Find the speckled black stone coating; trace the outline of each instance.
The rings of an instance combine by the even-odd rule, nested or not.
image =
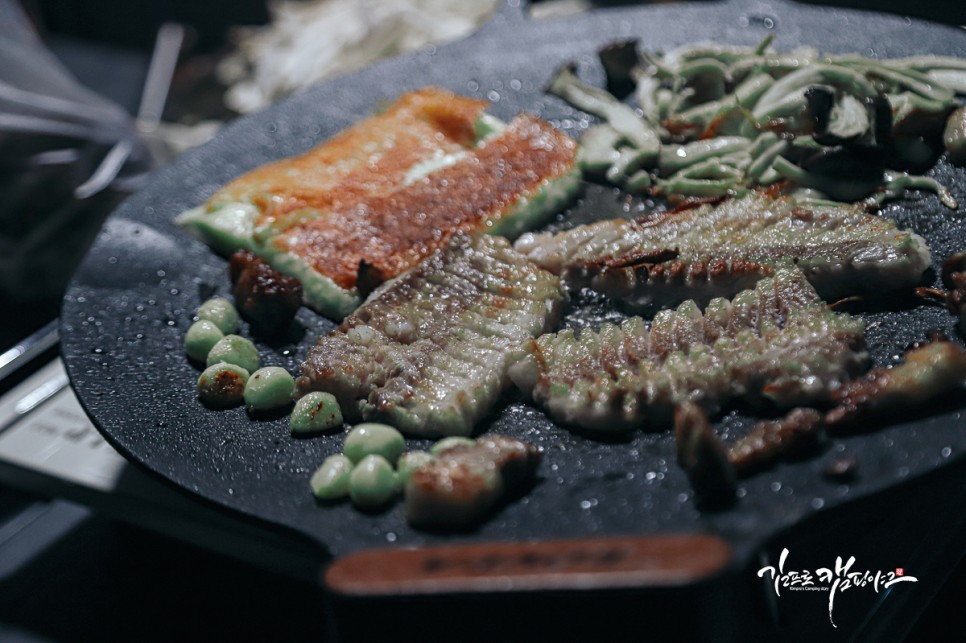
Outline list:
[[[252,421],[243,410],[209,411],[198,402],[194,388],[199,370],[186,359],[181,342],[195,308],[211,294],[230,294],[225,261],[171,223],[175,214],[200,203],[227,180],[262,163],[308,149],[404,91],[432,83],[493,101],[492,113],[508,119],[521,110],[534,111],[576,138],[588,120],[542,90],[555,67],[576,59],[584,79],[603,83],[594,52],[600,45],[619,38],[638,37],[647,48],[669,48],[700,40],[753,46],[772,29],[779,50],[808,44],[822,50],[888,57],[925,53],[966,56],[966,34],[961,30],[878,15],[773,2],[746,1],[598,11],[573,18],[533,22],[505,8],[485,28],[467,40],[397,59],[314,87],[273,108],[229,125],[214,141],[183,156],[113,214],[69,288],[61,319],[63,353],[74,388],[99,429],[126,456],[184,489],[220,505],[307,536],[320,545],[320,556],[337,556],[365,548],[473,541],[706,531],[719,534],[733,544],[739,560],[776,533],[817,512],[887,489],[939,467],[962,467],[966,450],[962,401],[947,399],[936,413],[907,418],[867,434],[834,441],[824,454],[810,461],[784,465],[741,483],[739,504],[730,511],[705,515],[696,510],[686,477],[674,462],[671,434],[641,434],[619,445],[590,441],[555,426],[541,412],[517,400],[508,400],[481,429],[507,433],[541,445],[547,452],[535,487],[473,532],[453,535],[420,533],[405,524],[401,503],[375,516],[358,512],[347,503],[320,507],[309,492],[308,477],[326,456],[341,451],[342,435],[292,439],[285,418]],[[889,206],[884,213],[927,237],[937,261],[966,245],[966,170],[942,162],[931,174],[950,185],[964,207],[952,213],[929,194]],[[902,311],[868,313],[870,348],[877,364],[895,363],[905,346],[938,327],[961,340],[944,308],[913,305]],[[597,218],[633,213],[649,206],[599,186],[588,186],[581,201],[552,225],[558,228]],[[334,324],[304,309],[296,317],[306,330],[300,342],[282,346],[259,345],[265,364],[284,366],[294,373],[310,345]],[[622,316],[607,303],[588,296],[577,300],[565,322],[576,327]],[[858,459],[859,478],[851,484],[832,483],[820,475],[825,465],[846,454]],[[735,411],[717,425],[727,440],[739,435],[750,423]]]

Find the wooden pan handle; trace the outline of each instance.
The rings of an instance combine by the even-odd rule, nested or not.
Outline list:
[[[330,565],[325,575],[325,583],[332,592],[349,597],[376,597],[479,593],[524,592],[554,590],[585,590],[684,586],[706,579],[722,571],[731,560],[731,548],[722,539],[708,535],[669,535],[642,537],[618,537],[514,543],[495,543],[441,546],[416,549],[391,549],[368,551],[347,556]]]

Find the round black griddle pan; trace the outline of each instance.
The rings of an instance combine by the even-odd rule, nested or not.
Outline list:
[[[253,422],[242,409],[211,411],[199,404],[194,389],[199,372],[185,357],[181,341],[197,306],[211,295],[230,293],[225,262],[171,221],[180,212],[201,203],[227,180],[263,163],[309,149],[405,91],[431,84],[492,101],[492,113],[507,120],[523,109],[536,113],[577,138],[589,120],[542,90],[556,67],[575,60],[585,81],[603,85],[596,49],[617,39],[636,38],[648,49],[667,49],[701,40],[751,46],[773,32],[778,50],[808,45],[827,52],[856,52],[877,58],[932,53],[966,57],[966,33],[956,29],[884,15],[773,2],[727,2],[603,10],[561,19],[529,20],[517,9],[502,9],[484,28],[466,40],[395,59],[313,87],[276,106],[228,125],[215,139],[157,173],[149,187],[128,200],[111,217],[75,277],[64,302],[61,323],[63,355],[79,399],[105,437],[127,458],[201,498],[249,517],[300,533],[318,543],[322,560],[364,550],[490,542],[674,534],[711,534],[726,542],[742,565],[766,541],[812,516],[872,494],[887,494],[911,480],[940,469],[961,468],[966,446],[961,401],[946,399],[934,408],[853,437],[835,440],[820,457],[779,467],[742,482],[736,507],[716,514],[698,511],[686,477],[676,464],[671,434],[640,434],[621,444],[588,441],[556,426],[539,411],[512,397],[479,428],[526,439],[545,448],[537,485],[467,533],[425,533],[408,527],[401,503],[377,514],[357,512],[348,502],[320,506],[309,492],[308,477],[325,457],[341,451],[343,435],[293,439],[284,417]],[[867,313],[869,349],[878,365],[897,363],[904,348],[936,327],[959,339],[951,316],[941,307],[913,304],[898,310]],[[943,207],[934,196],[923,194],[888,206],[882,213],[926,236],[937,262],[966,245],[966,205],[955,213]],[[649,206],[610,189],[590,184],[581,200],[551,225],[558,228],[601,217],[631,216]],[[309,347],[335,324],[305,309],[297,315],[305,336],[287,346],[259,345],[265,363],[284,366],[294,373]],[[582,326],[621,315],[606,302],[577,301],[565,323]],[[846,485],[822,478],[822,467],[845,455],[859,460],[859,478]],[[966,172],[943,161],[931,172],[966,204]],[[728,441],[750,425],[736,412],[718,424]]]

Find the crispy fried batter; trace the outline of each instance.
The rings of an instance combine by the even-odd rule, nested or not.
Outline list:
[[[364,120],[302,156],[273,163],[249,172],[217,192],[205,205],[181,213],[178,222],[194,231],[225,256],[245,248],[266,261],[276,270],[301,280],[306,303],[321,313],[337,318],[345,317],[375,286],[409,269],[441,247],[456,233],[491,233],[512,238],[544,221],[574,196],[579,185],[575,141],[533,115],[521,114],[508,125],[483,113],[486,102],[460,97],[440,89],[428,88],[403,96],[383,113]]]
[[[538,190],[544,182],[565,174],[572,167],[575,148],[573,141],[533,115],[523,115],[514,119],[502,135],[471,151],[466,159],[454,165],[438,170],[415,182],[384,194],[368,195],[366,200],[335,209],[329,216],[292,224],[273,241],[277,250],[293,252],[306,260],[317,270],[347,289],[355,286],[361,260],[388,278],[397,275],[444,245],[453,233],[485,231],[513,209],[520,199]]]
[[[263,225],[292,212],[308,208],[321,211],[341,209],[366,197],[395,189],[413,165],[439,155],[458,152],[472,145],[475,139],[474,126],[488,104],[484,101],[465,98],[437,88],[428,87],[402,96],[384,112],[362,121],[304,154],[261,166],[239,177],[218,191],[208,202],[210,209],[230,202],[254,202],[262,212],[256,224]]]

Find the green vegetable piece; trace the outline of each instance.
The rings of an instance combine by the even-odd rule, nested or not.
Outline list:
[[[207,355],[207,365],[211,366],[220,362],[225,362],[238,365],[250,372],[257,370],[260,364],[260,360],[257,349],[251,341],[238,335],[230,334],[218,340]]]
[[[661,87],[661,83],[660,79],[650,76],[645,76],[639,80],[635,93],[645,118],[653,125],[659,124],[661,119],[660,112],[660,108],[657,101],[657,93]]]
[[[622,135],[608,125],[596,125],[590,128],[582,135],[580,147],[577,154],[578,162],[584,171],[590,173],[603,173],[616,161],[619,154],[617,147],[624,139]]]
[[[572,66],[563,66],[553,77],[547,91],[552,94],[561,98],[577,108],[606,120],[611,127],[625,137],[641,154],[642,164],[650,168],[656,162],[660,149],[661,143],[658,133],[647,123],[639,117],[633,108],[621,102],[604,90],[584,85],[577,77]]]
[[[704,179],[723,180],[732,179],[736,181],[741,178],[742,174],[740,170],[726,163],[724,159],[712,159],[697,163],[683,169],[668,178],[672,181],[679,178],[696,179]]]
[[[757,121],[762,122],[782,114],[781,108],[783,103],[788,105],[797,104],[804,91],[809,87],[817,85],[828,85],[849,92],[859,99],[874,98],[879,94],[864,76],[849,68],[834,65],[814,64],[789,74],[773,84],[761,97],[754,108],[753,115]]]
[[[670,174],[703,161],[721,157],[734,152],[746,150],[751,143],[748,139],[741,137],[728,137],[723,136],[710,139],[696,141],[683,145],[666,146],[661,150],[659,165],[662,172]]]
[[[239,405],[243,402],[246,385],[249,379],[249,372],[242,367],[224,362],[220,362],[205,369],[197,381],[197,388],[200,399],[205,403],[215,408],[226,408]]]
[[[435,456],[450,448],[461,445],[471,445],[475,444],[475,440],[466,437],[452,436],[440,440],[433,445],[430,450],[430,453]]]
[[[643,156],[637,149],[627,147],[619,150],[616,158],[613,163],[605,172],[605,178],[610,182],[616,184],[622,184],[626,176],[634,173],[641,169]]]
[[[400,485],[404,486],[414,471],[434,460],[434,456],[428,452],[419,450],[403,453],[397,461],[397,474]]]
[[[907,89],[927,99],[955,105],[954,91],[936,82],[926,74],[909,68],[894,67],[875,61],[859,58],[860,59],[842,60],[843,64],[847,64],[870,77],[877,78],[888,83],[894,84],[895,88]]]
[[[966,94],[966,69],[960,68],[958,69],[934,69],[927,72],[926,74],[929,79],[953,91],[958,94]]]
[[[205,362],[209,353],[212,348],[224,335],[222,331],[210,320],[203,319],[193,323],[186,333],[184,340],[184,344],[185,350],[189,358],[198,362]]]
[[[913,189],[928,190],[936,193],[942,203],[951,209],[958,209],[958,202],[949,190],[943,185],[930,177],[911,175],[891,171],[887,171],[885,175],[885,182],[882,190],[872,195],[873,202],[881,204],[883,201],[901,197],[906,189]]]
[[[889,61],[895,66],[914,69],[921,72],[926,72],[937,69],[948,69],[966,71],[966,60],[951,56],[922,55],[895,59]]]
[[[345,439],[343,451],[354,463],[358,463],[370,455],[378,455],[390,462],[395,462],[405,449],[405,440],[399,431],[388,425],[376,423],[364,423],[356,426],[349,432]]]
[[[371,454],[365,456],[352,470],[349,480],[349,494],[352,501],[357,506],[367,508],[379,507],[391,499],[397,490],[395,473],[389,461],[381,455]]]
[[[310,486],[315,497],[325,500],[332,500],[344,497],[349,494],[350,478],[353,468],[352,462],[343,455],[333,455],[325,459],[322,464],[313,474],[310,479]]]
[[[699,197],[714,197],[730,195],[736,195],[741,192],[734,179],[704,179],[677,178],[667,181],[659,180],[656,185],[658,194],[676,194]]]
[[[624,183],[624,188],[628,191],[634,193],[641,193],[647,191],[651,186],[652,182],[650,174],[645,170],[639,170],[627,178]]]
[[[297,401],[290,418],[290,428],[293,433],[302,433],[326,431],[343,425],[343,418],[339,404],[335,397],[329,393],[316,391],[308,393]]]
[[[681,65],[677,71],[679,77],[694,94],[689,100],[697,103],[701,103],[721,98],[725,92],[726,85],[729,79],[727,69],[723,63],[712,58],[705,57],[691,60]]]
[[[754,50],[755,55],[763,55],[770,47],[775,38],[775,34],[770,34],[763,38],[759,43]]]
[[[223,298],[217,297],[205,301],[199,308],[197,312],[197,317],[201,320],[207,320],[213,323],[225,334],[234,333],[238,330],[239,324],[239,316],[234,306],[227,300]]]
[[[295,391],[295,385],[294,378],[284,368],[272,366],[259,369],[252,373],[244,389],[244,401],[249,411],[262,411],[280,408],[288,404],[292,401]]]
[[[762,177],[766,171],[772,167],[774,160],[784,152],[789,146],[787,141],[783,140],[777,140],[758,155],[745,172],[746,179],[746,183],[752,184]]]
[[[836,200],[843,201],[855,201],[863,198],[872,193],[879,185],[879,181],[862,181],[846,178],[839,179],[811,173],[797,166],[783,157],[779,156],[774,160],[772,168],[787,180],[798,186],[815,189]]]

